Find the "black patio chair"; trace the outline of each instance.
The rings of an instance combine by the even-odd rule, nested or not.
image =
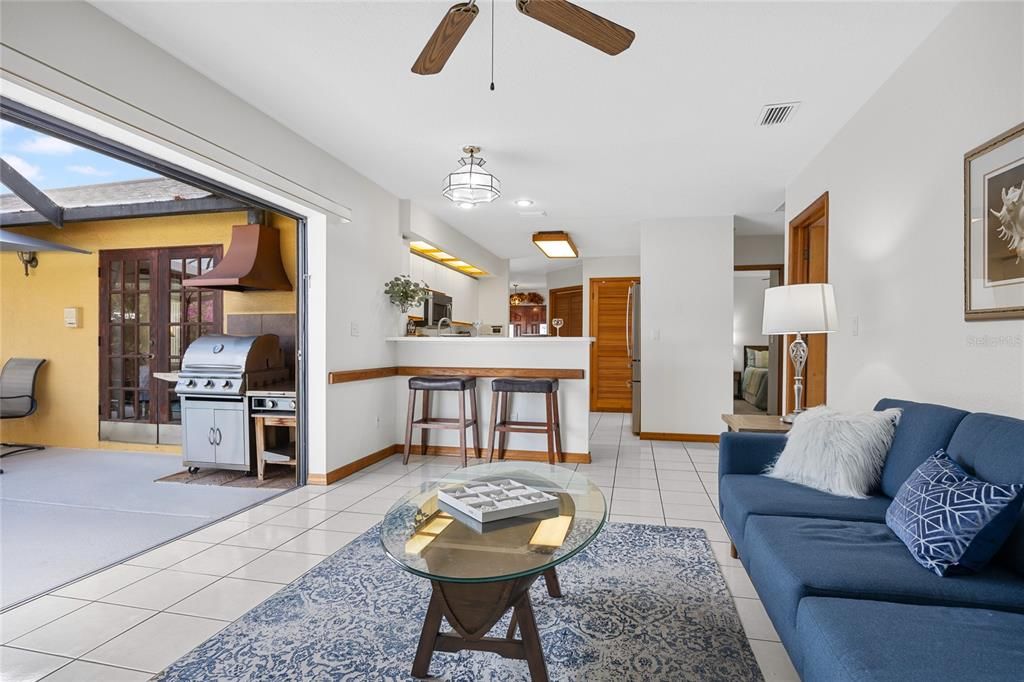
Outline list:
[[[0,420],[26,418],[37,411],[38,405],[36,397],[36,382],[39,370],[46,361],[45,359],[11,358],[4,365],[0,374]],[[0,454],[0,458],[15,454],[45,449],[45,446],[4,442],[0,444],[5,450]]]

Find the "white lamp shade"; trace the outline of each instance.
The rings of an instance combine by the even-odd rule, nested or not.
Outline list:
[[[763,335],[777,335],[801,333],[830,333],[838,330],[838,319],[833,287],[829,284],[802,284],[767,288],[764,293]]]

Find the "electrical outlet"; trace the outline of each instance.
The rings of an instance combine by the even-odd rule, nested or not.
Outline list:
[[[350,335],[353,337],[359,337],[360,331],[359,323],[353,320],[350,324]]]

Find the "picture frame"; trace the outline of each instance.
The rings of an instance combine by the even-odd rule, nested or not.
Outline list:
[[[1024,122],[965,153],[964,159],[964,320],[1024,319]]]

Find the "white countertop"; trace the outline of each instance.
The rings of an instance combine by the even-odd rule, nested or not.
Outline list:
[[[460,344],[553,344],[565,345],[576,344],[592,344],[595,337],[551,337],[547,336],[523,337],[487,336],[468,337],[464,336],[458,337],[404,337],[388,337],[384,340],[391,342],[414,343],[447,343],[455,345]]]

